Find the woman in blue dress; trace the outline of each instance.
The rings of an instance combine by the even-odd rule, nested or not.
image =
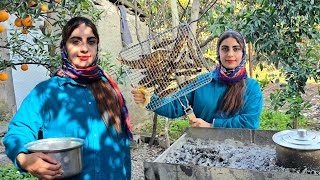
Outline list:
[[[113,179],[131,179],[130,145],[129,141],[132,137],[128,113],[124,100],[115,82],[97,66],[99,37],[96,26],[89,19],[82,17],[74,17],[67,22],[62,31],[61,53],[62,59],[62,67],[55,74],[52,78],[38,84],[29,94],[24,100],[19,109],[11,121],[8,127],[8,131],[3,140],[6,150],[7,155],[13,162],[19,171],[23,173],[29,172],[33,175],[42,179],[54,179],[59,177],[65,172],[60,162],[43,153],[32,153],[27,150],[24,145],[35,140],[43,138],[74,137],[84,139],[84,144],[82,150],[83,169],[81,173],[68,179],[86,179],[90,180]]]
[[[209,74],[212,78],[211,82],[191,92],[186,95],[190,106],[191,106],[196,117],[190,120],[191,127],[204,127],[227,128],[244,128],[255,129],[259,127],[260,115],[262,110],[263,98],[259,83],[255,80],[247,77],[247,73],[244,64],[246,53],[245,39],[240,32],[233,30],[228,30],[223,33],[220,36],[217,43],[217,56],[218,64],[215,69]],[[175,100],[154,110],[154,112],[160,115],[171,118],[176,118],[185,115],[183,107],[178,100]],[[146,102],[145,94],[135,88],[132,92],[134,100],[138,104],[142,104]],[[185,98],[180,98],[185,107],[187,103]]]

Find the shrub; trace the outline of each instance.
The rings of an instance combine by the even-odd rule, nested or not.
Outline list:
[[[292,129],[291,124],[292,124],[292,120],[290,119],[290,115],[286,114],[285,112],[275,111],[268,109],[264,109],[262,112],[260,119],[260,125],[259,129],[262,130],[279,130],[279,131],[288,129]],[[306,125],[306,120],[304,117],[302,120],[301,118],[300,124],[301,128],[307,128]]]
[[[280,131],[283,130],[292,129],[291,124],[292,124],[292,120],[291,120],[289,115],[284,112],[276,111],[271,110],[266,108],[267,109],[263,109],[260,119],[260,125],[259,130],[276,130]],[[189,121],[186,117],[182,117],[180,118],[174,119],[170,119],[169,122],[169,129],[168,131],[171,142],[176,140],[183,134],[186,127],[189,127]],[[140,131],[137,133],[142,133],[151,134],[153,125],[152,121],[147,121],[142,127],[135,131]],[[165,122],[165,118],[160,116],[160,118],[158,115],[157,128],[157,135],[163,134],[164,130]],[[302,128],[309,129],[311,128],[307,125],[306,121],[307,122],[305,118],[301,119],[299,126]]]
[[[189,120],[185,118],[179,118],[177,119],[170,119],[169,122],[169,129],[168,131],[171,142],[176,140],[184,133],[184,129],[187,127],[189,127]],[[152,134],[153,121],[147,121],[138,131],[141,133]],[[157,135],[163,134],[165,125],[165,118],[163,117],[159,117],[158,115],[157,126]]]
[[[32,176],[31,174],[22,175],[13,165],[0,165],[0,179],[9,180],[37,180],[37,178]]]

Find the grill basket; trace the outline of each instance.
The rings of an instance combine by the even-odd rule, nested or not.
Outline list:
[[[210,82],[212,78],[208,71],[209,71],[209,67],[203,56],[198,43],[191,31],[189,24],[181,24],[177,26],[160,33],[140,43],[128,47],[120,52],[119,56],[119,60],[122,64],[127,65],[126,72],[133,88],[142,89],[149,94],[158,96],[158,98],[152,98],[146,109],[152,110],[156,109],[176,99],[181,97]]]

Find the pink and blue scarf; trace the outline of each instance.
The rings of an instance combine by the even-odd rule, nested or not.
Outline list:
[[[216,75],[220,81],[225,83],[231,85],[240,81],[243,79],[247,78],[247,73],[244,65],[246,53],[246,43],[245,39],[241,33],[237,31],[234,32],[236,32],[240,34],[243,39],[244,45],[243,49],[243,53],[241,61],[239,65],[234,69],[227,69],[222,65],[219,54],[217,54],[217,58],[219,63],[216,67],[216,71],[215,69]],[[228,30],[225,32],[229,31],[233,31],[235,30]],[[218,46],[217,48],[219,48]]]
[[[98,57],[98,52],[97,54],[94,61],[90,67],[86,68],[76,68],[68,59],[68,54],[66,50],[65,46],[61,41],[60,47],[61,51],[62,63],[62,68],[58,70],[55,74],[55,76],[65,77],[69,77],[80,83],[84,83],[88,84],[102,79],[103,75],[108,81],[117,94],[119,103],[121,110],[121,119],[125,119],[125,122],[124,127],[126,130],[130,140],[133,140],[132,130],[130,122],[130,119],[127,107],[126,106],[125,101],[116,83],[111,77],[111,76],[103,72],[103,70],[97,65]]]

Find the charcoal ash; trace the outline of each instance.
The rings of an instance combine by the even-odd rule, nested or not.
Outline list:
[[[205,166],[216,167],[232,168],[239,169],[245,169],[261,171],[268,171],[287,172],[305,174],[320,175],[320,171],[318,171],[306,168],[305,169],[289,168],[281,167],[276,164],[276,153],[275,146],[269,145],[264,145],[248,144],[237,141],[231,139],[227,139],[223,142],[219,141],[212,141],[198,139],[186,138],[186,143],[182,145],[178,148],[170,152],[165,158],[164,162],[172,164],[180,164]]]

